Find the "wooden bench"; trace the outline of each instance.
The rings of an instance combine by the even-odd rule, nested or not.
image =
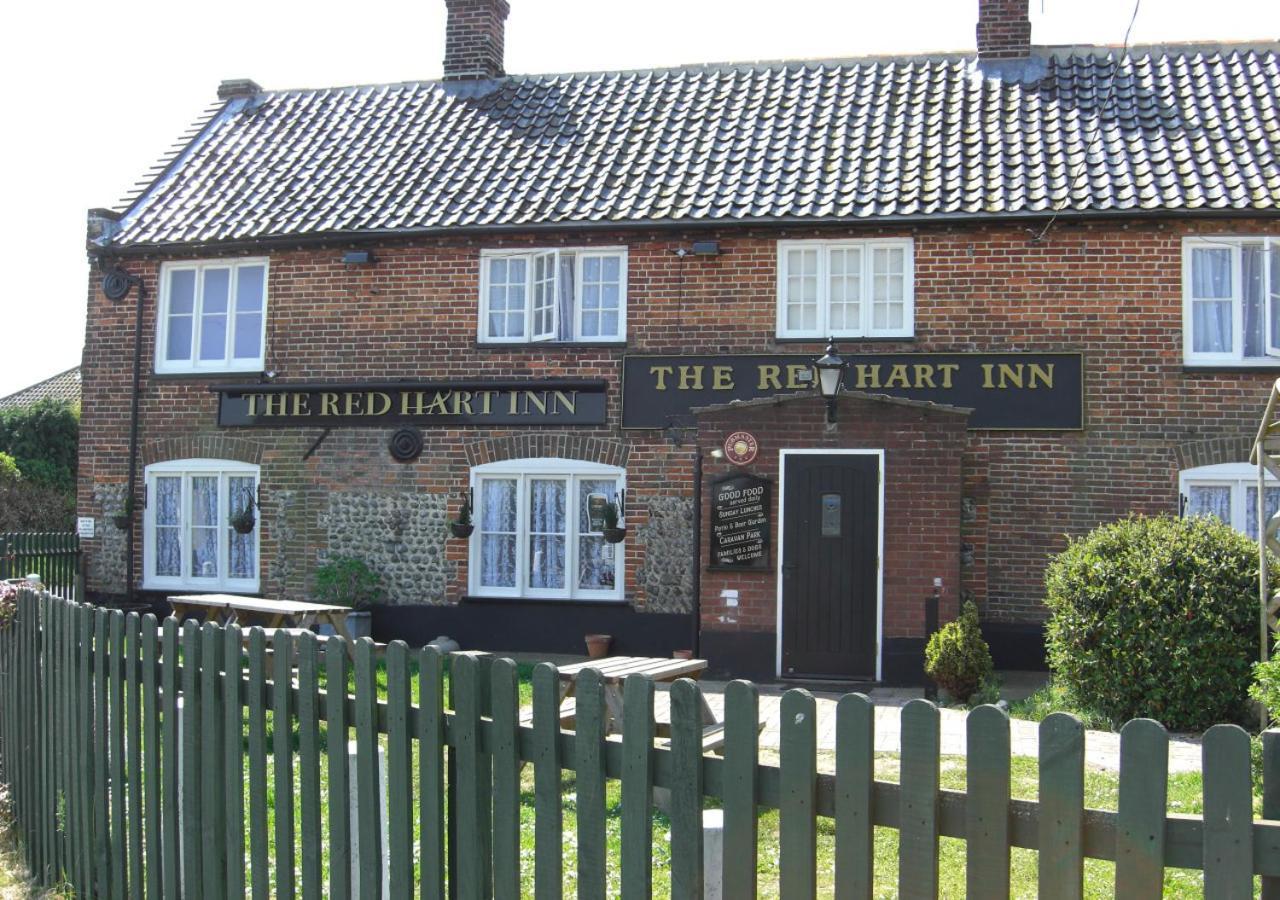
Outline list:
[[[576,721],[576,701],[574,697],[570,696],[563,701],[559,709],[559,720],[561,728],[571,728]],[[522,711],[518,721],[521,726],[530,727],[533,723],[533,709],[531,708]]]
[[[702,754],[715,753],[722,756],[725,742],[725,725],[721,723],[715,723],[702,728]],[[659,742],[659,747],[665,749],[671,749],[673,739],[669,737]],[[758,733],[764,730],[766,722],[762,719],[757,726]]]

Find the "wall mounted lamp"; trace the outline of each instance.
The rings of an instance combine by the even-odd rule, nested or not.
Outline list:
[[[713,257],[721,254],[719,241],[713,240],[693,241],[689,248],[679,247],[674,251],[675,255],[683,259],[690,255],[706,257]]]
[[[365,250],[352,250],[344,252],[342,259],[342,263],[346,265],[371,265],[375,262],[372,252]]]
[[[834,424],[836,420],[836,399],[841,389],[847,363],[838,353],[832,336],[825,350],[824,355],[813,362],[814,377],[820,392],[826,403],[826,424]]]

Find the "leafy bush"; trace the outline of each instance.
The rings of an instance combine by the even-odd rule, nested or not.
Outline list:
[[[7,628],[15,619],[17,615],[17,600],[18,590],[16,586],[7,582],[0,582],[0,629]]]
[[[989,649],[980,632],[976,606],[970,601],[964,603],[959,617],[944,626],[930,638],[925,651],[925,670],[927,675],[957,700],[965,704],[992,673],[993,665]]]
[[[71,492],[31,481],[25,478],[10,480],[0,477],[0,533],[11,532],[65,532],[74,530],[75,520],[75,494]]]
[[[1154,718],[1170,728],[1200,730],[1218,722],[1244,720],[1251,668],[1258,651],[1258,561],[1256,543],[1214,518],[1132,517],[1100,528],[1074,541],[1052,561],[1046,572],[1047,604],[1052,615],[1047,628],[1047,655],[1056,679],[1081,703],[1118,723],[1139,716]]]
[[[0,411],[0,450],[11,455],[26,480],[74,492],[77,466],[79,417],[78,407],[47,398],[32,405]]]
[[[9,484],[18,481],[21,477],[21,473],[13,457],[6,453],[0,451],[0,484]]]
[[[1280,711],[1280,660],[1273,656],[1268,661],[1255,663],[1253,670],[1253,682],[1249,688],[1249,696],[1263,705],[1273,715]]]
[[[315,571],[313,581],[313,594],[319,602],[361,610],[365,610],[383,600],[382,576],[358,558],[340,556],[329,559]]]

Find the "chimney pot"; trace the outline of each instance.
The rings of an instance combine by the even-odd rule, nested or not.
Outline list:
[[[225,100],[233,98],[251,96],[262,92],[262,88],[254,81],[250,79],[229,79],[221,81],[218,88],[217,95],[220,100]]]
[[[504,52],[505,22],[510,10],[507,0],[445,0],[447,10],[446,43],[443,71],[445,81],[456,81],[500,78],[504,76]]]
[[[1026,58],[1030,55],[1031,41],[1031,29],[1028,11],[1028,0],[979,0],[979,14],[976,32],[978,55],[979,59],[1015,59]]]

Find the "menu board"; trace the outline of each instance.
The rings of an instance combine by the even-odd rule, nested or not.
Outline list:
[[[767,569],[769,564],[770,528],[770,481],[748,474],[736,474],[713,482],[711,500],[711,568],[746,569]]]

